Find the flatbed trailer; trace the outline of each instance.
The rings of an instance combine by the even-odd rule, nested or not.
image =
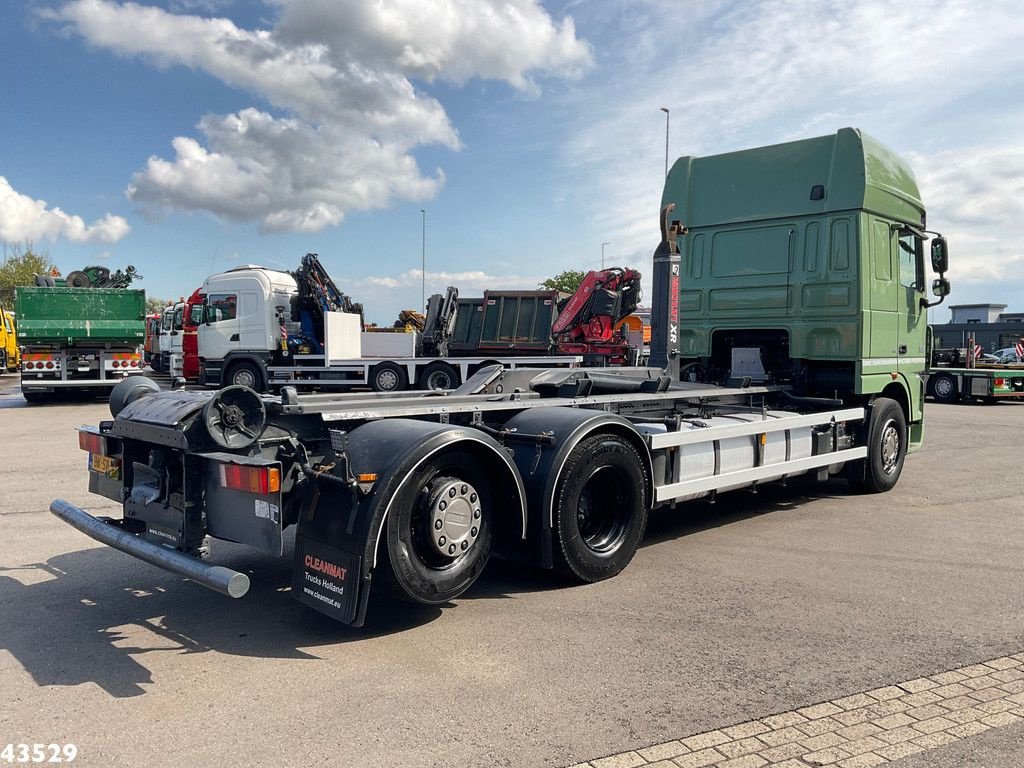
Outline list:
[[[924,377],[926,393],[938,401],[947,403],[979,401],[992,404],[1003,400],[1024,399],[1024,364],[1014,364],[987,364],[983,367],[972,368],[940,367],[930,369]]]

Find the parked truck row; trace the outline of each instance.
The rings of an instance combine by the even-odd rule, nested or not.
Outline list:
[[[636,270],[613,268],[588,273],[580,288],[569,297],[552,290],[516,291],[485,291],[481,298],[460,297],[455,287],[430,297],[419,333],[387,333],[377,329],[363,330],[362,309],[338,289],[315,254],[307,254],[294,273],[248,265],[211,276],[188,298],[167,306],[159,316],[150,316],[145,360],[156,370],[212,386],[238,383],[263,392],[287,385],[334,389],[365,385],[383,393],[411,388],[453,390],[482,367],[499,363],[509,368],[574,366],[579,363],[618,365],[639,362],[642,338],[631,340],[619,325],[636,310],[640,293],[640,275]]]
[[[896,155],[860,131],[844,129],[832,135],[716,156],[679,158],[665,181],[660,218],[662,237],[653,258],[651,367],[511,370],[499,364],[482,368],[453,391],[302,395],[289,383],[275,396],[238,384],[216,391],[160,391],[146,378],[121,383],[111,397],[112,420],[80,429],[80,446],[89,453],[89,489],[121,505],[121,518],[96,518],[62,499],[51,504],[53,514],[99,541],[236,598],[248,591],[248,575],[209,561],[208,537],[246,544],[282,557],[284,529],[295,527],[291,596],[315,609],[354,626],[363,624],[371,593],[385,586],[414,602],[443,605],[472,586],[493,553],[562,571],[585,583],[615,576],[627,566],[641,541],[650,510],[729,491],[807,475],[816,480],[842,474],[858,490],[885,493],[899,481],[906,455],[922,445],[927,351],[928,263],[937,275],[930,287],[939,302],[949,291],[947,242],[929,229],[912,170]],[[286,318],[291,285],[268,278],[269,306]],[[209,291],[204,322],[223,323],[229,305]],[[247,301],[238,290],[234,308]]]

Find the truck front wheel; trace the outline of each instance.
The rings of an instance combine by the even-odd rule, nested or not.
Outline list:
[[[264,392],[263,378],[262,373],[257,365],[251,362],[246,362],[242,361],[234,364],[229,368],[224,385],[244,386],[257,392]]]
[[[601,434],[584,439],[574,448],[565,465],[556,494],[556,525],[562,563],[581,582],[594,582],[614,576],[626,567],[634,555],[644,534],[647,520],[647,483],[643,461],[637,450],[628,441],[615,435]]]
[[[370,376],[370,383],[373,389],[378,392],[390,392],[405,390],[408,384],[408,378],[404,369],[400,366],[392,362],[385,362],[377,365],[372,369]]]
[[[440,604],[454,599],[471,586],[482,571],[490,555],[493,537],[493,503],[488,480],[477,459],[466,451],[449,451],[429,459],[407,480],[388,514],[387,553],[393,577],[403,596],[423,604]]]
[[[878,398],[871,403],[866,442],[868,453],[864,461],[864,477],[853,482],[858,489],[868,492],[877,493],[888,491],[896,485],[902,471],[906,455],[908,434],[907,425],[903,410],[897,402],[888,398]]]

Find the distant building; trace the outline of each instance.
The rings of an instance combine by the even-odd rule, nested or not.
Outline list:
[[[988,303],[984,304],[968,304],[954,305],[950,307],[952,314],[950,324],[993,323],[997,322],[1001,312],[1006,309],[1007,304],[997,304]]]
[[[986,303],[955,305],[951,306],[951,323],[932,326],[935,348],[965,347],[968,336],[973,336],[976,343],[981,345],[985,352],[1014,346],[1016,342],[1024,336],[1024,312],[1003,312],[1007,305],[1001,304]]]

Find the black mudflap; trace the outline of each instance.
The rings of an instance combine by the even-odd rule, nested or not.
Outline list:
[[[363,626],[369,593],[369,576],[363,584],[361,578],[362,558],[343,550],[304,536],[300,534],[296,535],[295,560],[293,571],[292,594],[299,601],[341,622],[356,626]]]

